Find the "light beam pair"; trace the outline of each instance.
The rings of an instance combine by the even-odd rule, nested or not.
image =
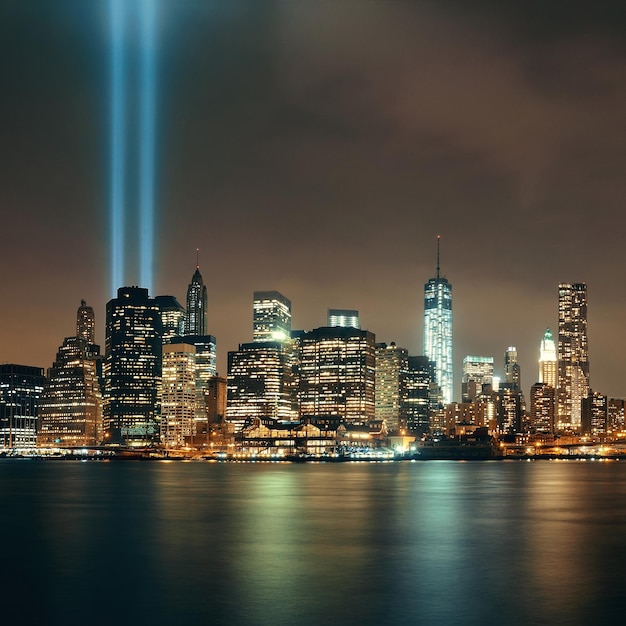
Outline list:
[[[111,296],[115,297],[118,287],[124,286],[126,281],[127,197],[127,101],[127,32],[129,8],[138,8],[139,32],[139,67],[140,73],[139,122],[138,126],[139,159],[138,170],[139,186],[138,245],[139,257],[138,262],[140,284],[151,292],[153,285],[155,149],[156,93],[155,0],[138,0],[134,3],[127,0],[109,0],[109,13],[111,34],[110,111],[111,118],[110,223],[110,276]]]

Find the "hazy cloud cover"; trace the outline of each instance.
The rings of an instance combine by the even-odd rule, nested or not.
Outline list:
[[[508,345],[518,346],[525,391],[536,379],[538,344],[547,325],[556,331],[558,281],[588,282],[592,387],[613,396],[626,397],[624,254],[626,179],[626,12],[621,2],[597,2],[582,11],[571,3],[375,0],[243,0],[226,2],[159,2],[159,138],[157,293],[173,293],[183,302],[199,246],[201,270],[209,289],[209,328],[218,339],[220,369],[225,373],[225,353],[251,337],[251,298],[254,289],[279,289],[293,301],[294,327],[308,329],[324,324],[327,307],[358,308],[364,324],[382,341],[393,341],[421,354],[423,285],[435,270],[435,234],[442,234],[442,270],[453,284],[456,362],[468,354],[493,355],[499,364]],[[3,304],[0,360],[48,366],[64,336],[72,334],[75,309],[83,297],[95,306],[103,343],[104,305],[108,297],[107,203],[108,111],[106,3],[59,0],[55,2],[8,2],[0,10],[0,47],[8,64],[1,106],[0,193],[4,240],[0,278]]]

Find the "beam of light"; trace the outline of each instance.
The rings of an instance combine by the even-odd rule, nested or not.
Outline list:
[[[154,194],[155,160],[156,84],[155,55],[155,0],[141,0],[140,9],[140,32],[141,66],[140,93],[140,136],[139,140],[140,154],[139,158],[140,208],[139,230],[140,272],[141,285],[152,292],[153,274],[154,226]]]
[[[110,141],[111,145],[110,194],[110,266],[111,296],[115,297],[117,288],[124,285],[124,211],[125,189],[125,112],[124,108],[125,96],[124,31],[123,8],[124,0],[109,0],[109,11],[111,34],[110,107]]]

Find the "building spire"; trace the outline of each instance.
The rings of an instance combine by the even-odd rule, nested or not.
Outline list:
[[[199,248],[196,248],[196,269],[199,269]]]
[[[439,279],[440,277],[440,235],[437,235],[437,261],[436,274],[436,278]]]

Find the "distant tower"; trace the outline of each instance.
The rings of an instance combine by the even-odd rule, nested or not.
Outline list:
[[[521,370],[518,361],[518,355],[516,347],[512,346],[506,349],[504,361],[505,383],[512,385],[511,389],[521,391]]]
[[[81,305],[77,311],[77,327],[76,336],[80,339],[82,339],[89,344],[95,344],[95,317],[93,308],[87,305],[85,300],[81,300]]]
[[[174,296],[163,295],[155,297],[155,301],[160,310],[162,326],[162,340],[165,345],[171,343],[174,338],[182,335],[184,331],[185,317],[185,310],[180,304]]]
[[[255,291],[253,298],[253,342],[284,342],[290,339],[291,329],[291,301],[277,291]]]
[[[589,396],[589,370],[587,324],[587,287],[585,283],[560,283],[559,288],[558,370],[557,409],[557,420],[560,428],[570,427],[574,430],[580,430],[582,415],[582,401]]]
[[[550,386],[556,389],[557,385],[557,357],[556,346],[549,328],[546,330],[540,346],[539,373],[539,382]]]
[[[327,320],[327,327],[351,327],[360,329],[359,314],[358,310],[350,310],[328,309]]]
[[[467,355],[463,361],[462,390],[462,402],[471,402],[477,398],[482,392],[483,385],[492,385],[493,381],[494,357],[476,356]]]
[[[147,289],[136,287],[118,288],[118,297],[109,301],[106,308],[106,347],[104,367],[104,412],[105,442],[122,443],[128,445],[149,445],[159,441],[158,407],[158,391],[161,379],[162,343],[162,328],[160,311],[155,299],[149,298]]]
[[[436,380],[440,387],[444,404],[450,404],[453,400],[453,356],[452,333],[452,287],[446,278],[440,277],[440,256],[439,252],[440,236],[437,236],[437,260],[436,277],[429,279],[424,288],[424,355],[436,365]]]
[[[207,291],[197,264],[187,291],[187,307],[184,328],[184,334],[201,336],[206,334],[206,327]]]

